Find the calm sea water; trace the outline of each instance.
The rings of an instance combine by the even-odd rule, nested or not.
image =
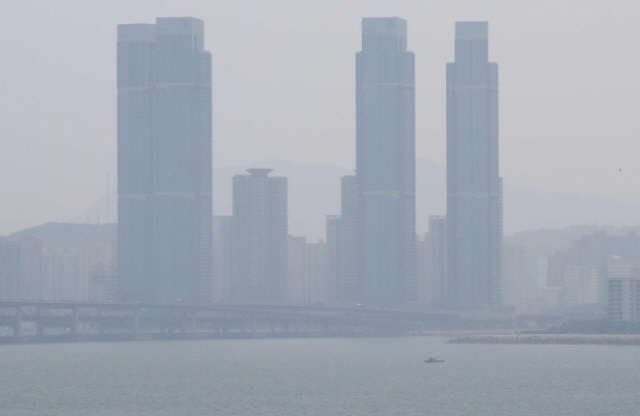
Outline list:
[[[446,338],[410,337],[406,338],[352,338],[236,340],[7,345],[0,346],[0,416],[139,416],[252,415],[275,416],[299,415],[398,416],[428,415],[449,416],[492,416],[501,415],[534,416],[640,415],[640,347],[613,346],[515,345],[482,345],[446,344]],[[422,361],[430,355],[447,360],[444,364],[426,364]]]

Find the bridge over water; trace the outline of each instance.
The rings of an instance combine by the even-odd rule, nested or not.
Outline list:
[[[450,328],[459,318],[458,314],[380,309],[314,306],[235,304],[190,305],[179,303],[164,304],[156,303],[68,302],[33,301],[0,301],[0,332],[0,340],[7,342],[33,342],[130,339],[134,340],[187,338],[192,339],[249,337],[399,335],[412,330],[434,330]]]
[[[346,307],[287,305],[222,304],[191,305],[180,303],[138,303],[23,301],[0,301],[0,342],[38,342],[106,340],[189,339],[278,337],[403,335],[412,332],[481,329],[503,329],[526,328],[531,325],[548,326],[562,321],[564,317],[553,315],[519,315],[504,313],[462,312],[434,312]]]

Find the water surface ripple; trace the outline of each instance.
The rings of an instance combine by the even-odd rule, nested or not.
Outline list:
[[[637,415],[640,408],[640,347],[561,345],[506,345],[446,344],[447,338],[409,337],[405,338],[329,338],[50,344],[0,345],[0,415],[5,416],[227,416],[282,416],[293,415],[316,416],[399,416],[429,415],[450,416],[590,416],[614,416]],[[430,356],[446,359],[444,363],[426,364],[422,361]]]

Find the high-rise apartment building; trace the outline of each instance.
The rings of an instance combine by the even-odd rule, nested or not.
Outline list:
[[[502,297],[503,305],[513,310],[517,313],[528,313],[532,304],[538,297],[536,286],[529,269],[526,247],[520,245],[504,244],[502,254],[502,270],[501,274],[502,282],[501,286],[502,290]]]
[[[233,177],[232,264],[230,290],[231,301],[242,302],[277,303],[286,300],[288,267],[287,179],[282,177],[267,177],[272,169],[248,169],[249,175],[237,175]]]
[[[636,323],[640,322],[640,263],[632,261],[627,261],[617,256],[611,256],[608,260],[606,269],[608,286],[607,292],[608,296],[607,313],[609,320],[616,324],[629,323]]]
[[[562,304],[568,306],[573,304],[580,299],[590,299],[589,295],[578,295],[574,294],[576,290],[584,290],[591,285],[591,273],[596,273],[596,282],[597,302],[602,308],[606,307],[608,300],[607,294],[608,289],[607,266],[611,256],[616,256],[631,262],[640,262],[640,237],[634,231],[624,235],[609,235],[603,231],[599,231],[592,234],[584,235],[579,239],[573,241],[571,245],[567,250],[556,253],[548,257],[547,279],[547,286],[562,288]],[[578,273],[579,269],[584,272]]]
[[[0,238],[0,300],[15,300],[20,298],[20,243],[17,241],[12,241],[4,238]]]
[[[230,297],[231,274],[232,268],[232,254],[233,250],[232,246],[233,234],[233,216],[228,215],[224,216],[214,216],[213,223],[213,251],[214,267],[213,271],[214,281],[214,302],[221,302],[228,301]]]
[[[341,269],[341,255],[340,228],[341,219],[339,215],[328,215],[325,222],[326,234],[326,272],[327,276],[326,287],[326,301],[331,304],[339,303],[339,296],[338,285],[340,281]]]
[[[463,309],[479,309],[501,304],[500,282],[502,233],[502,188],[498,162],[498,64],[488,62],[488,22],[456,22],[455,62],[447,64],[447,224],[448,297],[452,307]]]
[[[306,250],[306,271],[307,291],[305,301],[309,304],[327,304],[327,281],[326,266],[327,262],[326,249],[326,243],[321,239],[314,243],[307,243]]]
[[[287,299],[295,304],[305,304],[308,292],[307,271],[307,244],[306,237],[289,235],[288,238],[288,265],[287,288]]]
[[[429,216],[429,233],[428,233],[430,257],[431,261],[430,266],[430,275],[432,282],[431,288],[433,292],[429,297],[433,303],[441,306],[447,304],[447,291],[448,287],[447,280],[447,256],[446,233],[446,216]]]
[[[357,201],[357,254],[359,281],[362,287],[362,302],[370,306],[396,306],[416,297],[415,278],[415,116],[414,53],[407,51],[407,22],[398,18],[363,18],[362,23],[362,50],[356,54],[356,179]]]
[[[358,278],[357,267],[357,202],[356,177],[352,175],[341,177],[341,216],[327,216],[326,231],[327,245],[326,249],[327,265],[327,274],[326,301],[341,304],[351,305],[361,302],[361,286]]]
[[[118,26],[118,271],[121,298],[126,301],[144,301],[167,302],[179,299],[188,303],[208,303],[212,297],[212,205],[211,56],[204,48],[204,24],[202,20],[188,17],[181,18],[158,18],[155,24],[126,24]]]

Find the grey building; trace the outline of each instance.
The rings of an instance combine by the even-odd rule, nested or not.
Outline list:
[[[165,302],[180,299],[189,303],[210,302],[212,297],[212,205],[211,56],[204,48],[204,24],[202,20],[188,17],[181,18],[158,18],[155,24],[126,24],[118,26],[118,271],[120,298],[129,301],[135,300]]]
[[[608,300],[607,296],[608,284],[607,271],[611,256],[616,256],[631,262],[640,263],[640,237],[634,232],[630,232],[626,235],[608,235],[604,230],[587,235],[583,235],[580,239],[574,240],[568,249],[554,254],[548,257],[547,280],[547,286],[562,288],[562,303],[566,306],[570,306],[571,298],[576,299],[576,295],[587,282],[594,279],[597,302],[601,307],[605,307]],[[588,280],[584,275],[589,275]]]
[[[295,304],[302,304],[307,303],[308,284],[307,275],[307,244],[306,237],[288,235],[288,266],[287,289],[287,300]]]
[[[214,281],[214,302],[222,302],[230,300],[230,292],[233,251],[232,243],[233,239],[233,216],[227,215],[225,216],[214,216],[213,221],[213,251],[214,267],[213,271]]]
[[[20,243],[17,241],[12,241],[4,238],[0,238],[0,300],[15,300],[20,298]]]
[[[356,177],[357,199],[357,256],[359,280],[362,287],[362,300],[364,304],[383,307],[399,305],[416,298],[415,219],[415,113],[414,54],[407,51],[407,22],[398,18],[363,18],[362,23],[362,51],[356,54]]]
[[[447,255],[446,232],[446,216],[429,216],[429,231],[428,235],[429,245],[429,254],[430,262],[429,269],[431,281],[431,290],[430,299],[434,304],[442,306],[447,304]]]
[[[306,250],[306,269],[307,289],[305,301],[309,304],[327,304],[327,299],[326,250],[326,243],[321,239],[314,243],[307,243]]]
[[[232,263],[230,293],[231,300],[238,302],[277,303],[286,301],[288,266],[287,179],[282,177],[267,177],[272,169],[248,169],[249,175],[237,175],[233,177],[233,214]]]
[[[358,278],[357,267],[357,202],[356,179],[353,175],[341,177],[341,216],[327,216],[326,237],[327,276],[328,280],[326,290],[328,302],[352,305],[361,301],[361,285]]]
[[[341,197],[340,238],[339,260],[340,268],[339,279],[337,287],[337,299],[340,303],[353,304],[361,301],[362,293],[361,282],[359,281],[357,259],[357,203],[358,197],[356,180],[356,176],[352,175],[341,177]]]
[[[626,261],[618,256],[612,256],[608,259],[607,266],[607,293],[608,297],[607,314],[610,321],[616,324],[629,323],[637,324],[640,320],[640,263],[631,261]]]
[[[326,234],[326,272],[327,276],[326,287],[326,302],[333,304],[338,303],[338,284],[340,280],[340,272],[341,268],[340,261],[341,256],[340,233],[340,223],[341,219],[339,215],[328,215],[325,222]]]
[[[463,309],[475,309],[501,304],[500,283],[502,232],[502,188],[498,168],[498,64],[488,62],[488,22],[456,22],[455,62],[447,64],[447,226],[448,297],[452,307]]]

